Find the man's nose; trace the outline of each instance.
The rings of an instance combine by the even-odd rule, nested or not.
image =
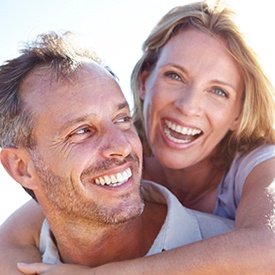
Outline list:
[[[109,127],[107,131],[103,134],[102,140],[100,148],[100,151],[103,157],[107,158],[114,157],[119,157],[124,158],[130,154],[132,150],[132,145],[127,135],[127,131],[124,131],[120,129],[115,125],[114,124],[111,128]]]

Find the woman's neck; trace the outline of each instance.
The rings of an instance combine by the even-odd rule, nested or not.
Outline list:
[[[216,199],[216,191],[224,173],[216,168],[210,159],[205,160],[191,167],[176,170],[162,167],[154,157],[144,158],[144,163],[143,178],[149,180],[154,181],[168,188],[179,200],[183,205],[192,209],[200,210],[200,211],[212,213],[214,210]]]

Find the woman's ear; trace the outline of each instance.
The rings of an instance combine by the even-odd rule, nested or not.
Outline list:
[[[3,166],[10,176],[21,185],[32,190],[36,188],[36,184],[34,180],[33,169],[33,164],[31,159],[26,151],[22,149],[12,148],[3,148],[1,151],[0,155],[1,159],[1,162]]]
[[[239,125],[241,118],[241,114],[239,113],[237,117],[236,115],[236,117],[232,123],[230,127],[231,132],[232,131],[235,131]]]
[[[149,75],[149,71],[146,70],[142,71],[142,72],[140,76],[140,87],[139,94],[141,99],[143,100],[145,99],[146,91],[146,81]]]

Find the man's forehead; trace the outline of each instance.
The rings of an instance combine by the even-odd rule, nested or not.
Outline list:
[[[55,69],[47,65],[43,65],[39,66],[34,69],[25,77],[20,86],[20,93],[23,99],[26,99],[29,103],[29,96],[32,98],[37,96],[40,97],[44,97],[53,93],[55,94],[67,88],[70,89],[75,86],[81,86],[86,79],[90,79],[88,81],[91,92],[99,85],[105,86],[110,85],[115,85],[117,84],[114,78],[106,69],[94,62],[85,63],[69,75],[63,76],[59,76]],[[110,82],[112,79],[113,83]]]
[[[52,70],[47,66],[40,66],[27,76],[21,87],[21,93],[26,104],[35,112],[44,112],[54,111],[65,107],[73,110],[78,107],[78,112],[80,107],[80,106],[88,108],[87,104],[91,106],[100,105],[105,104],[107,108],[113,109],[114,106],[109,106],[119,104],[126,100],[118,84],[113,76],[105,69],[93,62],[85,64],[85,65],[77,70],[75,75],[69,79],[63,80],[57,80],[52,74]],[[111,101],[108,99],[112,98]]]
[[[86,72],[91,76],[97,77],[97,76],[106,74],[109,75],[108,71],[100,65],[93,61],[85,62],[78,66],[80,67],[71,70],[70,72],[66,71],[62,71],[62,69],[55,68],[49,64],[42,64],[37,66],[29,72],[27,76],[22,80],[21,86],[24,87],[30,85],[35,88],[35,82],[39,83],[44,84],[44,83],[49,84],[56,82],[62,82],[67,80],[71,84],[75,83],[74,82],[82,72]]]
[[[49,84],[52,77],[51,70],[49,67],[50,66],[45,66],[40,66],[35,68],[31,71],[28,74],[22,81],[20,87],[20,92],[23,96],[30,92],[34,91],[42,84]]]

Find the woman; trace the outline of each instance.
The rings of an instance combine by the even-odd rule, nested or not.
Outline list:
[[[144,43],[143,54],[132,72],[132,87],[135,98],[134,120],[143,143],[145,156],[144,169],[144,178],[156,181],[170,189],[184,205],[190,208],[236,220],[236,230],[231,232],[156,255],[126,262],[108,264],[94,269],[67,265],[59,266],[36,265],[29,268],[38,272],[51,268],[52,274],[73,274],[82,270],[86,274],[101,274],[100,271],[115,274],[144,274],[241,274],[274,273],[275,268],[274,217],[274,190],[275,166],[274,99],[274,91],[259,65],[254,54],[247,45],[232,20],[230,10],[219,6],[211,7],[204,3],[196,3],[173,9],[161,19]],[[28,267],[21,266],[21,270],[27,272]],[[38,221],[42,219],[41,214],[37,213]],[[12,229],[13,222],[5,230]],[[9,236],[4,233],[2,238]]]

